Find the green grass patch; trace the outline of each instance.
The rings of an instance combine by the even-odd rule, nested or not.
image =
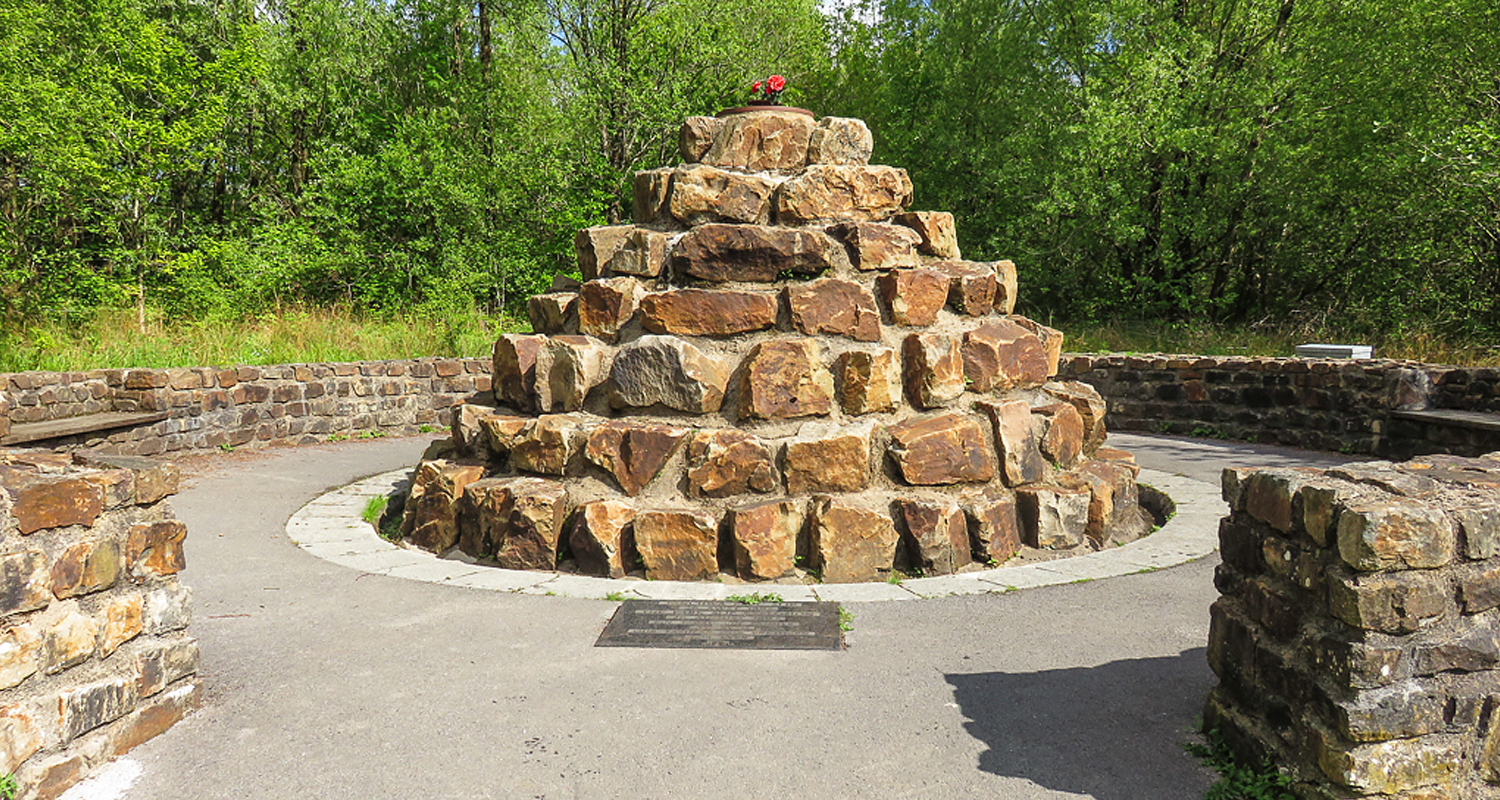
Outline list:
[[[1291,778],[1278,770],[1268,760],[1256,766],[1242,763],[1215,730],[1205,733],[1206,744],[1190,743],[1183,746],[1185,750],[1222,777],[1208,789],[1204,800],[1297,800],[1291,790]]]
[[[1259,356],[1292,357],[1296,345],[1309,343],[1364,344],[1373,345],[1376,357],[1414,360],[1428,363],[1470,366],[1500,366],[1500,342],[1456,339],[1431,329],[1413,328],[1375,332],[1320,328],[1306,325],[1274,324],[1233,327],[1202,323],[1167,323],[1145,320],[1114,320],[1101,322],[1050,322],[1065,333],[1064,349],[1071,352],[1151,353],[1187,354],[1213,356]]]
[[[372,525],[377,525],[389,503],[389,496],[381,495],[382,496],[373,497],[368,500],[363,509],[361,515],[363,520]]]
[[[842,606],[840,606],[838,610],[839,619],[838,626],[841,631],[846,632],[851,631],[854,626],[855,616],[853,612]]]
[[[725,598],[726,601],[739,603],[747,605],[753,605],[765,602],[774,603],[780,603],[784,602],[784,598],[779,594],[772,592],[760,593],[762,592],[755,592],[750,594],[743,594],[731,595]]]

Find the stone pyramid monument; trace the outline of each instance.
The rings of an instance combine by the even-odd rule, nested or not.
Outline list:
[[[681,126],[681,165],[634,175],[634,224],[588,228],[575,238],[582,279],[529,299],[533,335],[504,335],[494,345],[493,404],[469,403],[454,410],[452,438],[431,449],[417,470],[402,522],[407,544],[441,553],[454,549],[502,567],[656,579],[855,582],[884,579],[891,572],[950,574],[1053,551],[1085,552],[1140,536],[1152,523],[1139,506],[1133,458],[1103,446],[1105,403],[1087,384],[1055,381],[1062,333],[1015,314],[1017,271],[1014,263],[963,261],[950,213],[908,210],[913,188],[905,169],[868,164],[874,140],[863,121],[768,105],[689,119]]]

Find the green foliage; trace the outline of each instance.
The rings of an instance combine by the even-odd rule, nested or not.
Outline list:
[[[20,787],[18,782],[13,773],[0,776],[0,800],[12,800],[19,796]]]
[[[746,605],[755,605],[763,602],[776,603],[780,603],[784,602],[784,598],[780,594],[772,592],[755,592],[750,594],[741,594],[731,595],[725,598],[726,601],[740,603]]]
[[[1184,745],[1184,749],[1208,767],[1219,773],[1221,777],[1205,794],[1205,800],[1294,800],[1290,777],[1280,772],[1268,761],[1253,766],[1242,763],[1230,749],[1216,731],[1211,730],[1206,733],[1207,744],[1189,743]]]
[[[841,631],[847,632],[853,630],[855,616],[853,612],[840,605],[838,611],[839,619],[838,626]]]
[[[365,522],[372,525],[376,525],[384,513],[390,498],[382,494],[381,496],[371,497],[367,502],[362,511],[361,516]]]

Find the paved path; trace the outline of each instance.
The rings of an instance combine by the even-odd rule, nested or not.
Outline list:
[[[1203,659],[1213,557],[1146,574],[999,594],[974,594],[907,602],[858,604],[846,652],[652,650],[591,647],[616,603],[492,591],[370,574],[331,563],[296,547],[283,531],[292,512],[333,487],[417,461],[426,439],[402,439],[278,450],[205,461],[174,504],[190,530],[185,582],[193,587],[207,705],[167,733],[138,748],[112,768],[124,792],[95,788],[74,796],[172,800],[195,798],[925,798],[1096,798],[1100,800],[1200,799],[1212,777],[1180,751],[1213,678]],[[1338,458],[1274,448],[1116,434],[1110,444],[1133,450],[1150,469],[1209,482],[1227,465],[1326,463]]]

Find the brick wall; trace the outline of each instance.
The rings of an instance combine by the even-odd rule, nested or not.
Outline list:
[[[173,518],[167,498],[177,490],[177,470],[170,465],[130,456],[69,456],[50,452],[0,449],[0,775],[15,774],[25,799],[56,797],[99,765],[165,730],[199,703],[198,646],[187,633],[190,593],[175,576],[183,566],[184,526]]]
[[[1396,465],[1376,461],[1327,470],[1295,469],[1225,470],[1224,495],[1232,510],[1219,529],[1222,563],[1214,578],[1221,595],[1212,608],[1208,659],[1220,681],[1208,700],[1204,722],[1252,760],[1270,752],[1299,782],[1299,798],[1391,797],[1461,800],[1500,794],[1500,717],[1496,717],[1500,630],[1500,453],[1476,459],[1437,455]]]
[[[13,373],[0,375],[0,426],[82,416],[103,411],[167,411],[168,419],[135,428],[89,434],[51,443],[84,446],[103,452],[147,455],[184,450],[281,442],[302,443],[326,440],[330,435],[366,431],[412,433],[424,426],[439,428],[448,425],[450,408],[476,393],[489,391],[490,358],[440,359],[426,359],[293,365]]]
[[[1459,368],[1388,359],[1356,360],[1168,355],[1069,354],[1062,359],[1059,376],[1092,384],[1109,402],[1108,425],[1112,429],[1238,439],[1324,450],[1402,458],[1421,453],[1478,454],[1500,449],[1500,433],[1424,420],[1393,418],[1393,411],[1432,409],[1500,413],[1500,370],[1489,368]]]

